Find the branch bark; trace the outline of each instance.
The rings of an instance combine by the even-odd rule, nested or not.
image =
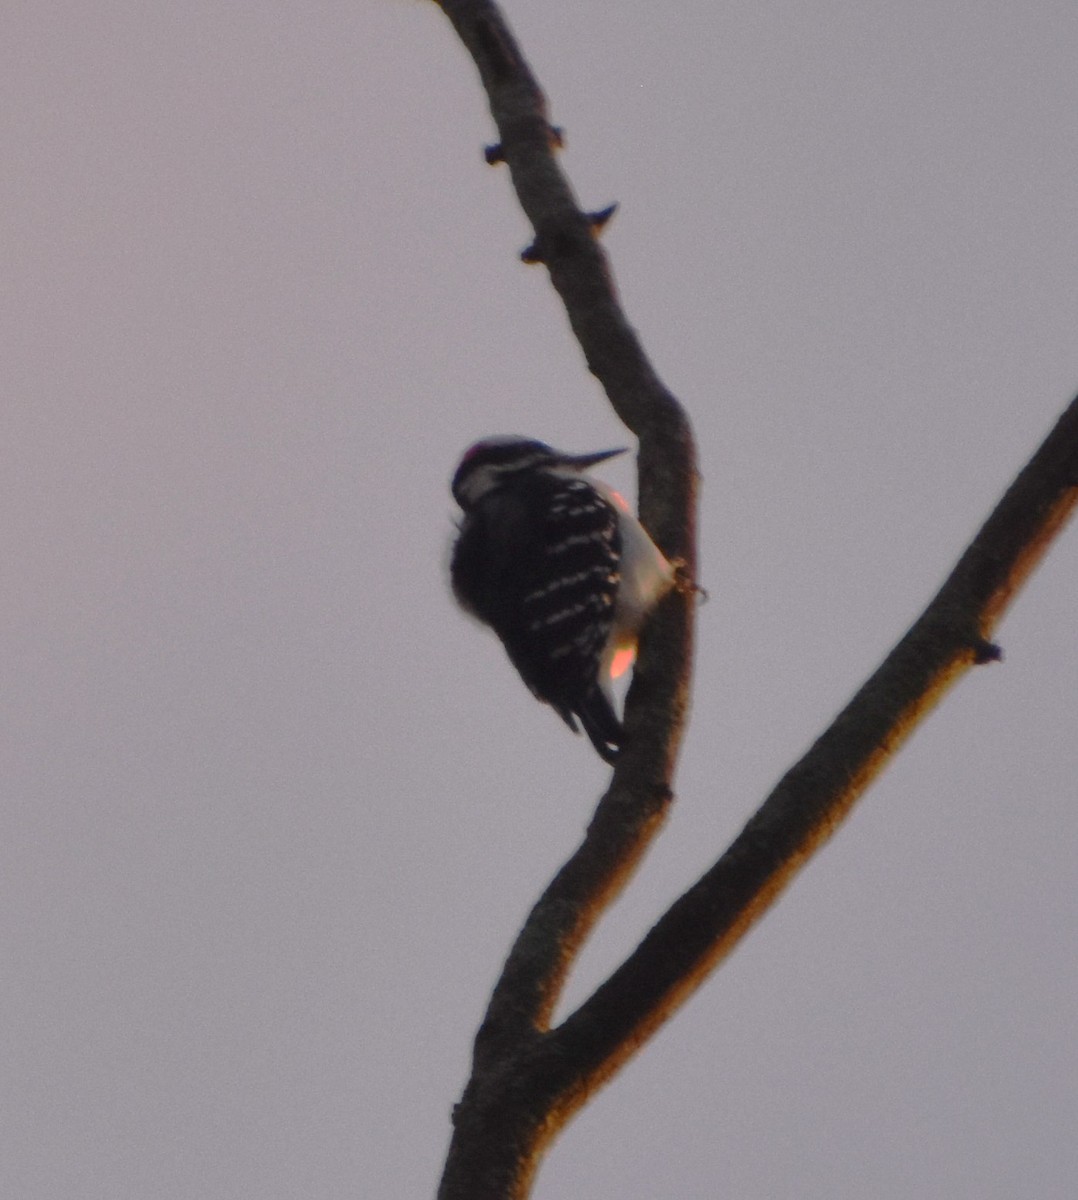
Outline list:
[[[617,415],[638,438],[638,492],[641,519],[667,556],[695,572],[697,468],[692,430],[683,408],[660,380],[620,307],[608,262],[597,236],[602,223],[581,208],[555,156],[561,137],[549,124],[545,99],[497,6],[487,0],[445,0],[440,4],[478,66],[501,141],[487,152],[488,162],[506,162],[521,206],[532,224],[536,238],[524,257],[545,264],[591,370],[601,383]],[[529,916],[509,956],[476,1041],[476,1068],[498,1062],[523,1040],[545,1030],[574,954],[601,911],[617,894],[658,829],[671,800],[674,766],[688,705],[694,610],[691,596],[676,591],[667,597],[645,630],[626,707],[627,744],[581,847],[559,872]]]
[[[966,669],[999,656],[989,638],[999,619],[1078,503],[1078,406],[1075,400],[999,504],[925,612],[805,756],[789,771],[720,860],[672,906],[628,959],[560,1026],[550,1029],[551,1014],[577,950],[655,836],[671,801],[674,765],[687,707],[693,636],[692,597],[673,592],[648,623],[626,708],[627,745],[580,848],[560,870],[529,916],[507,960],[476,1039],[472,1075],[454,1115],[454,1133],[439,1193],[441,1200],[520,1200],[527,1195],[542,1151],[573,1113],[668,1019],[767,908],[813,852],[823,844],[911,730]],[[536,233],[526,259],[545,263],[587,360],[619,417],[638,436],[640,515],[663,550],[695,572],[696,455],[688,419],[652,368],[620,307],[594,219],[581,209],[554,156],[559,138],[548,122],[545,99],[498,8],[491,0],[437,0],[475,61],[501,138],[487,161],[506,161],[519,200]]]

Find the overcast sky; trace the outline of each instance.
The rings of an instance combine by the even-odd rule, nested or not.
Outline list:
[[[0,23],[3,718],[0,727],[0,1194],[34,1200],[430,1198],[485,999],[522,916],[581,834],[608,772],[589,747],[528,696],[494,638],[456,612],[445,585],[454,459],[477,436],[520,431],[578,452],[625,443],[541,270],[518,262],[529,235],[502,171],[481,162],[493,129],[472,67],[437,8],[415,0],[161,4],[8,0]],[[771,1],[743,5],[512,1],[507,9],[569,140],[564,162],[586,207],[621,204],[605,239],[631,321],[697,426],[704,470],[699,671],[674,815],[633,886],[596,938],[569,990],[578,1001],[729,841],[761,799],[912,621],[1078,385],[1078,16],[1073,0]],[[741,1200],[1065,1200],[1078,1188],[1078,717],[1078,528],[1060,540],[999,631],[1006,659],[967,676],[733,958],[559,1139],[538,1177],[536,1200],[737,1196]],[[631,460],[606,475],[631,491]]]

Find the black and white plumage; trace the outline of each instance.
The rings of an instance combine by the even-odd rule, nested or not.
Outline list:
[[[464,454],[452,481],[452,491],[464,514],[451,556],[451,582],[459,604],[496,632],[527,686],[537,698],[551,705],[575,733],[578,720],[600,756],[613,763],[622,741],[622,728],[613,706],[610,682],[617,663],[630,661],[644,617],[673,583],[675,572],[617,493],[583,471],[623,450],[570,456],[538,441],[515,436],[491,438],[475,444]]]

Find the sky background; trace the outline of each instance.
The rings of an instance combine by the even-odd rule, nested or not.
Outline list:
[[[445,584],[453,511],[446,484],[462,448],[481,435],[519,431],[578,452],[625,443],[542,272],[517,260],[530,238],[503,172],[481,162],[493,129],[472,67],[438,9],[416,0],[162,4],[7,0],[0,23],[3,710],[0,729],[0,1194],[33,1200],[430,1198],[485,999],[522,916],[581,834],[608,772],[589,747],[527,695],[495,639],[456,612]],[[568,1003],[583,997],[730,841],[762,798],[914,619],[1078,385],[1078,11],[1071,0],[878,3],[771,0],[745,5],[514,1],[506,9],[569,140],[563,160],[586,207],[621,204],[605,237],[626,307],[660,373],[692,412],[702,454],[702,608],[693,714],[670,825],[572,977]],[[1078,719],[1078,529],[1064,534],[999,631],[1006,660],[967,675],[737,953],[559,1139],[541,1170],[536,1200],[732,1196],[744,1200],[1069,1199],[1078,1185]],[[605,474],[631,492],[631,460]]]

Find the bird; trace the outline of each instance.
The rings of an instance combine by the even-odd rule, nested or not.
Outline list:
[[[624,448],[574,455],[557,450],[541,441],[513,434],[479,440],[465,451],[452,477],[451,493],[463,512],[450,556],[450,582],[460,608],[494,630],[531,694],[551,707],[576,734],[582,729],[605,762],[614,763],[625,738],[614,704],[611,682],[633,662],[638,632],[648,614],[676,581],[676,572],[617,492],[586,473],[590,467],[626,452]]]

